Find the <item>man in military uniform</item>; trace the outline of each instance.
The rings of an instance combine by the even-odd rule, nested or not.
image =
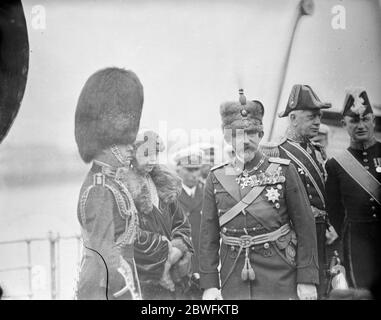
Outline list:
[[[191,225],[191,237],[195,253],[192,258],[192,281],[198,286],[200,277],[199,270],[199,241],[200,231],[201,215],[203,195],[203,189],[204,185],[199,181],[200,175],[200,171],[202,164],[202,159],[203,152],[199,149],[186,148],[181,150],[176,154],[175,159],[177,167],[177,172],[182,180],[182,190],[178,200],[188,218]],[[197,292],[198,298],[201,298],[201,292]]]
[[[320,284],[318,288],[319,297],[323,297],[326,294],[328,278],[326,273],[328,269],[326,251],[326,243],[332,243],[337,236],[332,227],[328,223],[326,207],[325,178],[324,164],[325,154],[324,148],[321,145],[310,142],[312,138],[318,135],[321,118],[321,109],[331,108],[331,104],[321,102],[310,86],[297,84],[293,86],[287,105],[285,110],[279,114],[279,117],[289,117],[289,125],[287,129],[285,137],[274,147],[264,144],[261,149],[268,155],[290,159],[295,166],[306,190],[311,207],[315,218],[316,226],[317,240],[319,263],[319,274]]]
[[[378,284],[380,279],[381,257],[379,249],[380,243],[380,205],[381,201],[380,194],[381,164],[381,143],[376,140],[374,132],[375,128],[375,117],[367,94],[364,89],[357,88],[349,91],[345,97],[342,122],[350,137],[350,146],[339,155],[329,160],[326,165],[328,176],[326,187],[328,210],[332,224],[339,233],[343,246],[343,263],[346,268],[347,278],[350,285],[356,288],[363,288],[372,289]]]
[[[202,155],[202,165],[200,169],[200,173],[201,173],[200,177],[200,181],[204,184],[211,168],[215,165],[217,149],[215,145],[209,144],[204,144],[200,146],[200,148],[203,154]]]
[[[81,188],[78,205],[78,218],[82,231],[84,250],[77,287],[77,299],[142,299],[134,259],[134,244],[137,225],[137,214],[135,205],[122,179],[130,165],[133,153],[133,143],[136,137],[139,126],[143,102],[143,88],[137,76],[132,71],[116,68],[106,68],[95,73],[87,81],[80,94],[75,115],[75,136],[79,152],[85,163],[92,162],[92,166]]]
[[[200,266],[201,286],[204,290],[203,299],[270,299],[317,299],[316,285],[319,283],[318,272],[316,238],[314,219],[305,191],[295,168],[288,159],[268,158],[258,150],[258,145],[264,134],[262,124],[264,109],[260,101],[247,101],[241,90],[239,102],[226,102],[221,105],[220,110],[225,141],[233,146],[236,155],[233,161],[212,168],[205,185],[201,224],[199,262]]]

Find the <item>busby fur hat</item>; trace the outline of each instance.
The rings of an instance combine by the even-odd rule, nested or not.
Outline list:
[[[144,97],[143,96],[143,87],[139,79],[135,73],[131,71],[113,67],[100,70],[89,77],[80,94],[75,115],[75,136],[81,158],[87,163],[93,160],[98,153],[114,144],[132,144],[135,140],[139,127]]]
[[[226,102],[221,104],[220,108],[220,112],[222,123],[222,129],[255,129],[259,131],[263,131],[262,121],[264,114],[264,109],[263,104],[259,101],[255,100],[246,102],[246,97],[238,102]]]

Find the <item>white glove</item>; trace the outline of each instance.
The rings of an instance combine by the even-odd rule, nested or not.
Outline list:
[[[313,284],[297,284],[297,294],[300,300],[317,300],[317,290],[315,285]]]
[[[220,290],[216,288],[210,288],[205,290],[204,290],[202,298],[202,300],[223,300]]]
[[[325,235],[326,237],[326,244],[329,245],[333,243],[338,237],[338,235],[333,226],[331,225],[326,231]]]

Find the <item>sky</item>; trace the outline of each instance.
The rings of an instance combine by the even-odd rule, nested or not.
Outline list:
[[[265,106],[265,140],[269,131],[275,107],[279,112],[285,107],[292,85],[296,83],[310,84],[322,100],[332,102],[334,110],[341,110],[346,86],[360,85],[367,88],[371,102],[381,104],[381,17],[379,0],[315,0],[314,15],[301,18],[295,37],[279,107],[275,105],[282,67],[293,24],[298,1],[292,0],[178,1],[119,0],[93,1],[23,0],[29,35],[30,53],[28,80],[20,111],[2,146],[51,145],[67,150],[76,150],[74,135],[74,114],[79,94],[87,78],[100,68],[115,66],[133,70],[139,77],[144,87],[145,99],[140,127],[156,130],[173,140],[177,138],[190,139],[197,130],[220,135],[219,105],[224,101],[238,99],[238,88],[244,88],[247,98],[261,100]],[[334,29],[332,8],[339,5],[345,9],[345,29]],[[281,135],[286,122],[279,121],[275,136]],[[39,21],[41,11],[45,18]]]

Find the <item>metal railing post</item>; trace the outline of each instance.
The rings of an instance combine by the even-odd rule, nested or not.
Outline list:
[[[27,259],[28,279],[29,287],[28,298],[31,300],[33,296],[32,283],[32,268],[31,249],[31,242],[29,239],[25,241],[27,246]]]
[[[51,297],[54,301],[55,300],[57,296],[57,291],[56,272],[56,247],[55,243],[56,241],[54,235],[52,231],[49,231],[48,235],[50,247],[50,257],[51,277]]]
[[[60,235],[58,232],[55,240],[56,250],[56,299],[58,298],[59,300],[60,296]]]

